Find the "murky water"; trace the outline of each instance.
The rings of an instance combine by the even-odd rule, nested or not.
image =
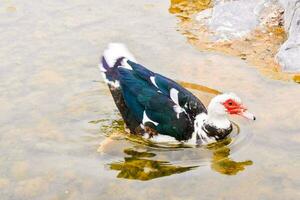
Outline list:
[[[187,43],[185,37],[176,31],[176,18],[168,13],[169,2],[156,0],[152,1],[91,0],[61,1],[14,1],[4,0],[0,7],[1,46],[0,85],[0,195],[2,199],[167,199],[299,199],[300,135],[300,111],[299,107],[300,91],[299,84],[272,80],[261,75],[256,69],[249,66],[242,60],[232,57],[214,53],[200,52]],[[138,59],[151,69],[178,80],[193,84],[186,85],[207,104],[212,95],[212,90],[202,90],[204,86],[220,91],[232,91],[238,94],[259,119],[254,123],[248,123],[236,118],[231,119],[240,126],[240,133],[230,141],[202,149],[180,148],[159,148],[135,142],[134,138],[119,134],[123,132],[116,109],[106,85],[103,83],[97,68],[98,59],[106,44],[112,41],[120,41],[126,43]]]

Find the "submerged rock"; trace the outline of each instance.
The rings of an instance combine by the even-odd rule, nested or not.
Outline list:
[[[291,72],[300,72],[300,0],[280,0],[280,1],[284,7],[285,11],[284,18],[285,22],[284,25],[285,29],[288,34],[288,38],[284,44],[280,47],[279,51],[276,56],[276,58],[279,63],[284,71]]]

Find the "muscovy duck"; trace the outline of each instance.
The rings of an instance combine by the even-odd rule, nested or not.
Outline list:
[[[246,107],[242,105],[240,98],[233,93],[226,93],[215,96],[209,104],[207,109],[197,97],[174,81],[159,74],[153,72],[141,65],[137,63],[133,55],[129,52],[124,44],[118,43],[111,43],[104,52],[99,65],[104,80],[108,85],[115,102],[130,132],[134,134],[139,134],[146,138],[156,142],[173,142],[177,141],[188,144],[195,145],[202,145],[218,141],[227,137],[233,129],[232,124],[228,118],[228,114],[233,115],[239,115],[255,121],[255,116],[247,111]]]

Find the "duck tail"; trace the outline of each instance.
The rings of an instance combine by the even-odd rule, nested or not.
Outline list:
[[[99,65],[100,70],[102,73],[105,82],[110,85],[115,87],[119,87],[118,74],[118,67],[122,66],[122,67],[126,68],[130,68],[127,63],[124,63],[123,60],[126,59],[135,62],[135,60],[134,56],[130,53],[125,45],[121,43],[110,43],[107,48],[104,52]]]

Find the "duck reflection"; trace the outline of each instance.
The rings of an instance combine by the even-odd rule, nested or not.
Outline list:
[[[156,154],[152,152],[134,150],[133,148],[129,148],[124,150],[125,156],[124,161],[118,162],[114,162],[109,165],[111,170],[119,171],[117,177],[120,178],[141,180],[145,181],[161,177],[168,176],[185,172],[199,167],[199,165],[185,166],[180,166],[172,164],[168,161],[156,160],[155,158]],[[235,161],[230,158],[230,149],[227,145],[230,143],[230,139],[216,143],[206,147],[212,151],[211,165],[211,169],[219,173],[227,175],[235,175],[241,171],[245,170],[246,166],[250,166],[254,163],[250,160],[243,161],[241,162]]]
[[[230,149],[228,146],[230,143],[232,139],[228,138],[224,140],[217,143],[213,143],[213,144],[207,146],[208,149],[212,150],[213,153],[211,161],[211,169],[222,174],[229,175],[235,175],[239,172],[243,171],[246,167],[251,165],[254,163],[250,160],[243,161],[241,162],[235,161],[230,158]]]
[[[110,169],[120,171],[117,176],[118,178],[133,179],[142,180],[144,181],[166,176],[168,176],[185,172],[195,168],[196,166],[180,167],[182,166],[175,166],[166,161],[162,161],[153,159],[150,158],[155,157],[154,153],[143,152],[139,152],[132,149],[125,149],[124,152],[127,156],[124,158],[124,162],[116,162],[110,164]]]

